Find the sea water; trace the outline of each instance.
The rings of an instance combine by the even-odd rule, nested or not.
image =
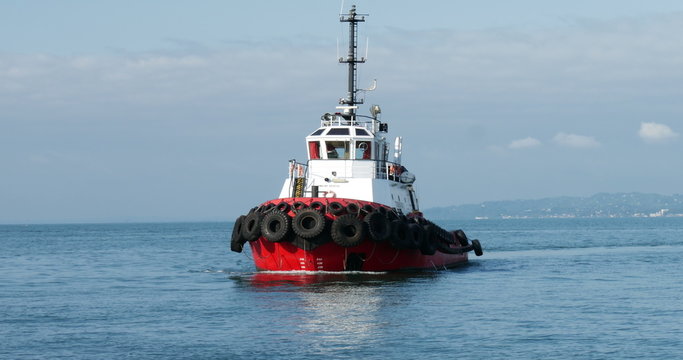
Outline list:
[[[255,272],[249,251],[239,254],[228,251],[232,223],[194,223],[0,226],[0,358],[5,359],[280,359],[340,358],[345,359],[403,359],[426,358],[451,359],[683,359],[683,218],[648,218],[644,219],[576,219],[444,221],[439,224],[448,228],[463,228],[471,238],[480,238],[486,254],[457,269],[408,273],[280,274]]]

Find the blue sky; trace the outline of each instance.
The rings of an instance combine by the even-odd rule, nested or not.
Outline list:
[[[278,193],[290,158],[305,158],[304,136],[318,125],[320,114],[333,110],[337,99],[345,95],[344,67],[336,63],[337,38],[346,39],[345,29],[337,22],[341,1],[251,2],[130,1],[2,1],[0,11],[0,223],[187,220],[229,220]],[[683,80],[683,3],[676,1],[604,1],[547,2],[543,1],[450,1],[355,1],[360,11],[371,15],[361,27],[361,39],[369,38],[369,61],[360,68],[359,83],[369,85],[375,77],[379,86],[366,102],[380,104],[393,136],[404,135],[404,164],[417,175],[422,208],[486,201],[629,191],[669,194],[681,192],[683,141]]]

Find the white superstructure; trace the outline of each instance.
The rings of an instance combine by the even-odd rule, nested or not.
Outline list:
[[[363,104],[364,100],[358,96],[359,92],[375,90],[376,81],[370,89],[358,89],[356,85],[357,79],[357,64],[365,62],[366,58],[357,56],[357,24],[365,21],[366,14],[357,14],[354,5],[348,13],[340,15],[340,21],[349,24],[349,48],[347,56],[339,58],[339,62],[348,66],[348,92],[346,97],[339,100],[338,112],[333,114],[327,113],[322,116],[320,127],[306,138],[308,154],[308,160],[304,163],[300,163],[295,160],[290,161],[289,176],[285,181],[279,198],[308,197],[343,198],[369,201],[387,205],[406,214],[419,211],[417,199],[413,185],[416,178],[401,165],[402,139],[397,137],[392,150],[386,139],[388,125],[378,119],[381,112],[379,106],[373,104],[370,108],[371,116],[357,115],[358,105]],[[393,153],[393,160],[389,160],[389,152]]]
[[[361,117],[356,115],[352,118],[340,113],[323,115],[320,128],[306,137],[308,160],[305,164],[291,160],[289,177],[285,181],[279,198],[298,197],[319,197],[352,199],[376,202],[399,209],[405,214],[415,211],[419,209],[414,187],[415,176],[400,165],[401,139],[397,138],[394,148],[390,149],[386,138],[387,124],[378,121],[379,107],[373,106],[373,117]],[[388,160],[393,149],[394,154],[393,161]]]

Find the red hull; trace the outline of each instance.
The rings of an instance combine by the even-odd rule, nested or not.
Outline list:
[[[355,247],[345,248],[331,242],[322,245],[312,250],[301,249],[290,243],[273,243],[262,237],[250,243],[254,262],[258,270],[281,271],[346,271],[350,253],[364,258],[360,268],[354,268],[355,271],[388,271],[418,269],[441,269],[453,267],[468,261],[467,253],[459,254],[446,254],[438,252],[433,255],[423,255],[418,249],[395,249],[387,243],[375,243],[368,240]]]
[[[364,235],[362,240],[358,245],[344,247],[329,239],[314,246],[300,238],[296,241],[296,235],[292,233],[287,240],[275,242],[268,240],[265,236],[260,236],[249,243],[257,270],[282,271],[388,271],[420,269],[441,269],[453,267],[468,262],[467,250],[457,241],[442,242],[439,246],[455,250],[448,253],[438,250],[432,255],[425,254],[418,248],[397,248],[389,241],[374,242],[369,235]],[[349,205],[358,207],[357,218],[362,219],[371,211],[392,211],[389,207],[376,203],[347,199],[325,198],[289,198],[285,199],[275,199],[262,204],[256,211],[268,212],[270,208],[283,206],[283,213],[293,219],[299,210],[322,205],[322,212],[329,223],[338,217],[330,212],[330,204],[335,202],[342,205],[346,209]],[[419,212],[403,218],[403,221],[414,223],[428,223]],[[455,239],[455,234],[446,233],[448,237]],[[329,227],[324,231],[330,232]],[[458,249],[464,250],[460,254]]]

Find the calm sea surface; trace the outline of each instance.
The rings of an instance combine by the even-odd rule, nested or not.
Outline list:
[[[242,254],[230,253],[228,243],[232,223],[200,223],[0,226],[0,359],[48,358],[53,359],[176,359],[265,359],[276,358],[299,359],[325,358],[372,359],[458,358],[481,359],[683,359],[683,218],[628,219],[489,220],[439,223],[448,228],[461,228],[484,244],[485,256],[472,259],[469,265],[453,270],[400,274],[318,274],[278,275],[255,272],[248,252]]]

